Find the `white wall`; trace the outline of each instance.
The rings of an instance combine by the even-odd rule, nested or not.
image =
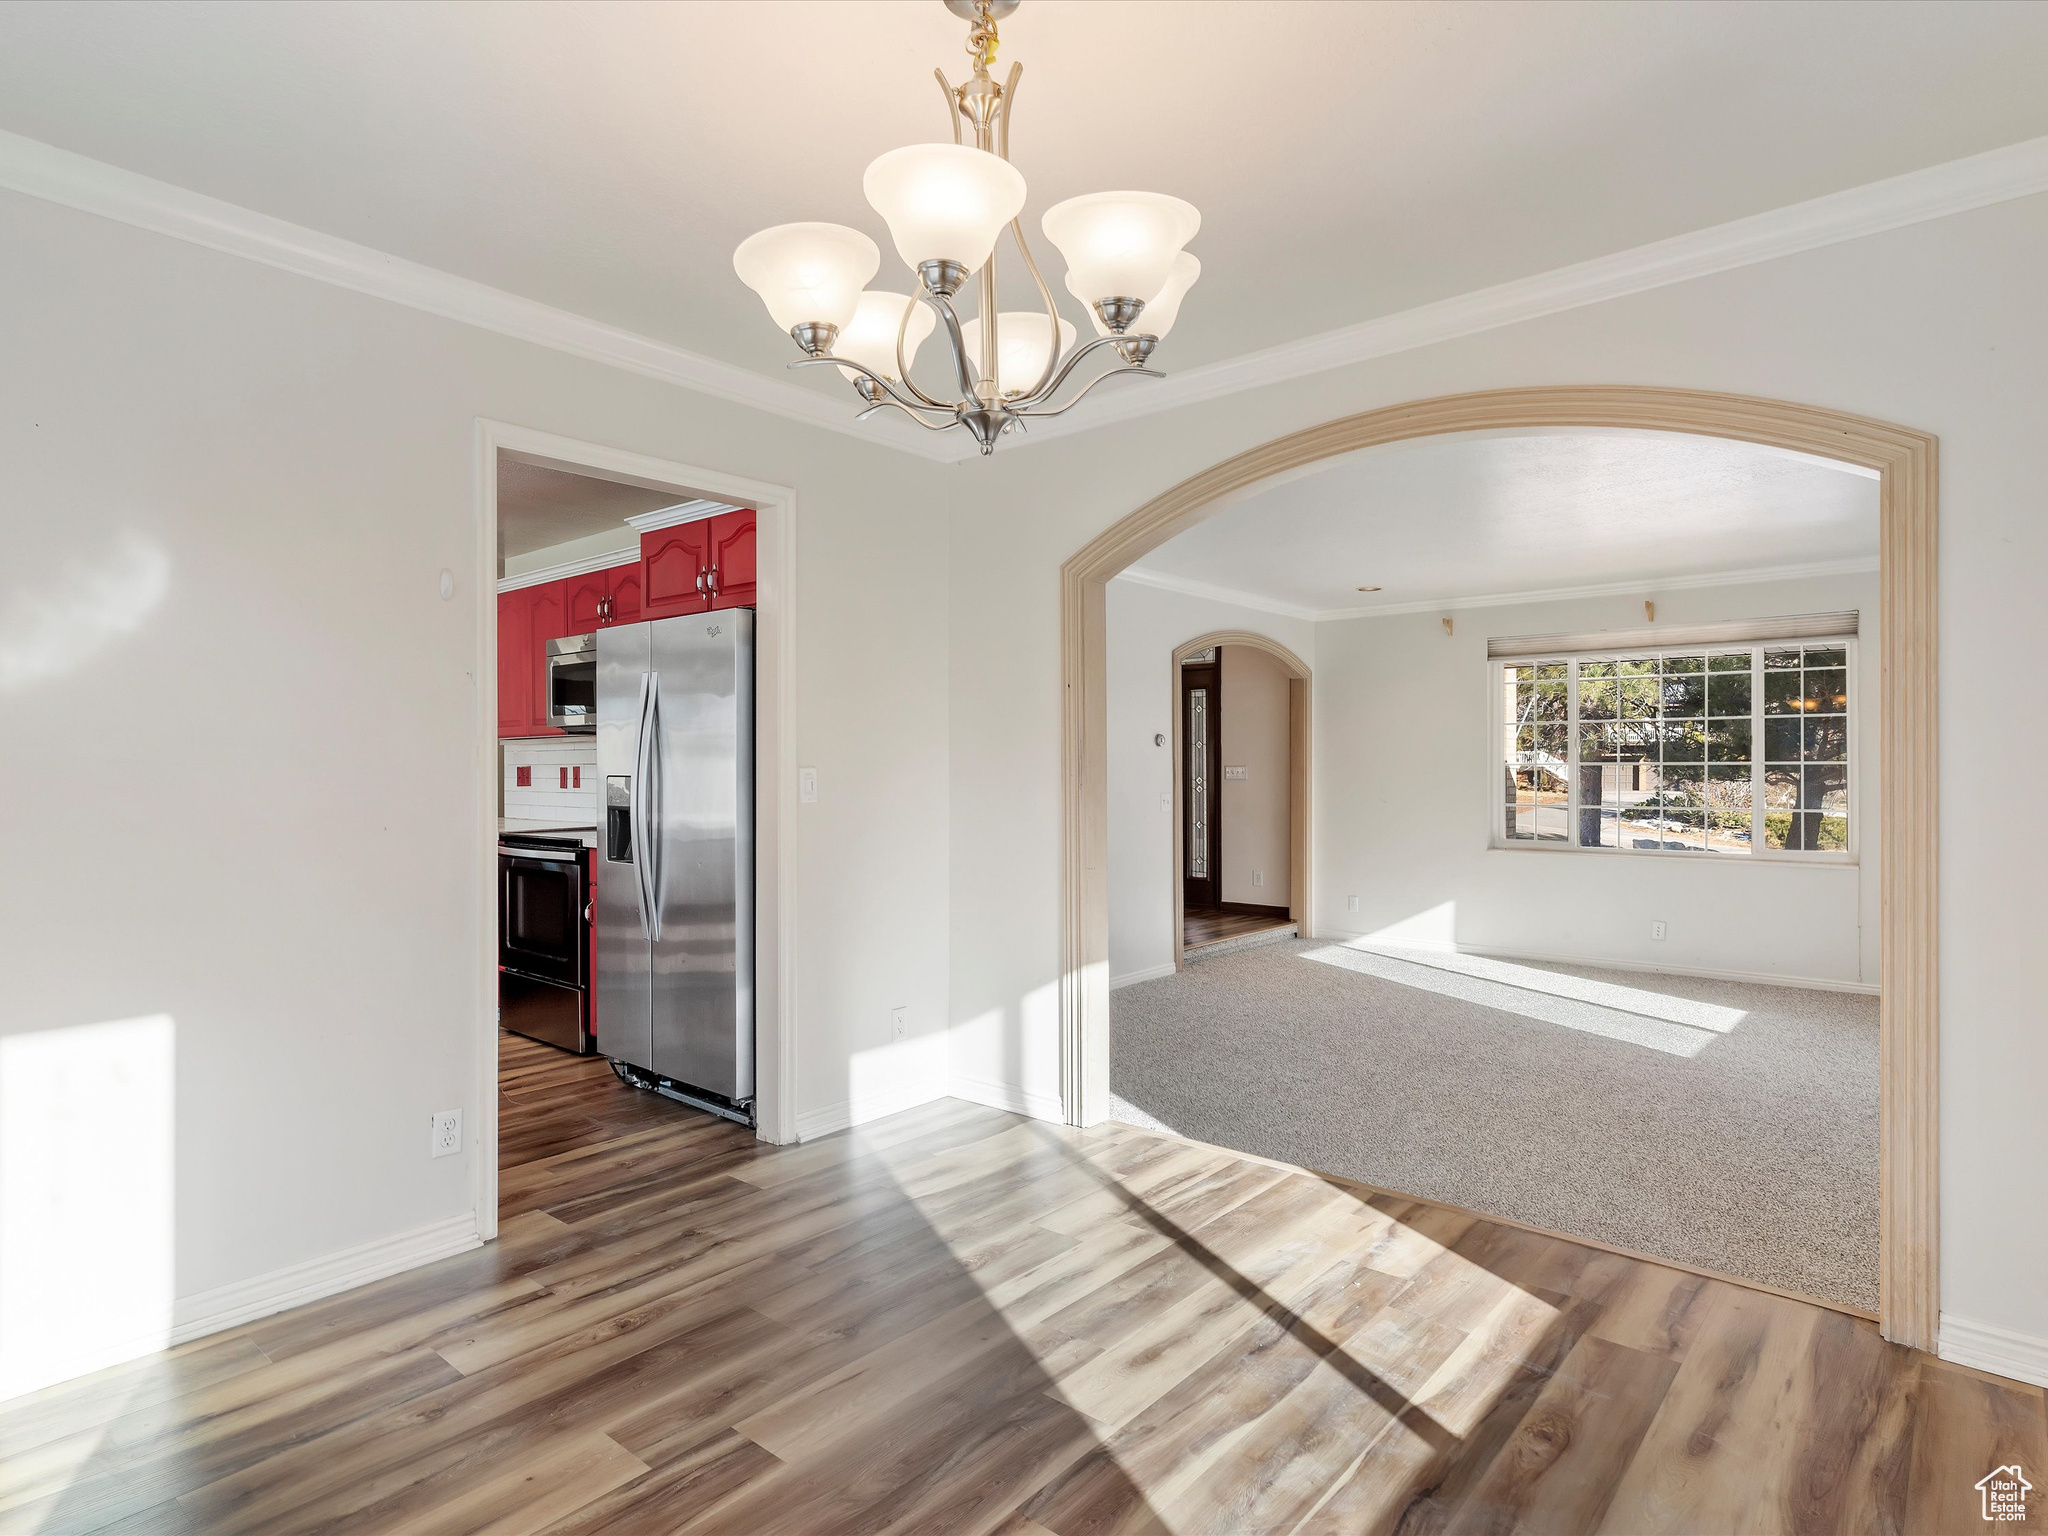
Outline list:
[[[1643,593],[1655,601],[1659,627],[1854,609],[1863,615],[1853,707],[1857,718],[1856,865],[1804,865],[1739,858],[1636,857],[1591,851],[1489,847],[1499,776],[1493,757],[1487,638],[1642,628],[1642,597],[1611,597],[1458,611],[1449,638],[1434,613],[1334,621],[1318,625],[1317,930],[1334,936],[1397,929],[1403,941],[1513,954],[1850,984],[1876,981],[1879,947],[1878,747],[1878,577],[1874,574]],[[1651,922],[1667,922],[1666,940],[1651,940]]]
[[[2048,383],[2048,197],[2034,197],[1743,268],[1069,437],[1010,446],[958,477],[952,531],[952,975],[956,1071],[1056,1091],[1060,822],[1059,565],[1097,533],[1191,473],[1291,430],[1363,410],[1456,391],[1552,383],[1637,383],[1711,389],[1811,402],[1931,430],[1941,438],[1942,1283],[1944,1311],[2048,1340],[2048,1223],[2014,1216],[2012,1198],[2048,1166],[2048,991],[2039,959],[2048,822],[2012,812],[2012,765],[2048,758],[2048,714],[2011,707],[2011,680],[2048,671],[2036,573],[2048,565],[2048,495],[2038,459]]]
[[[1175,683],[1172,654],[1178,646],[1208,633],[1247,630],[1278,642],[1314,669],[1316,626],[1307,621],[1122,580],[1109,583],[1106,596],[1110,967],[1113,986],[1173,972],[1172,739]],[[1018,1042],[998,1036],[995,1020],[957,1030],[956,1057],[962,1071],[987,1070]],[[1168,745],[1154,746],[1154,736],[1164,734]],[[1056,1069],[1048,1090],[1057,1097]],[[1226,693],[1225,730],[1231,706]],[[1011,1031],[1021,1018],[1001,1026]]]
[[[475,1154],[428,1160],[429,1112],[461,1106],[474,1124],[480,822],[497,746],[478,699],[478,530],[473,511],[477,419],[483,416],[799,489],[796,754],[822,781],[795,826],[799,1115],[813,1126],[848,1113],[856,1079],[915,1094],[944,1088],[947,978],[946,468],[9,192],[0,196],[0,706],[0,788],[12,874],[0,884],[1,1072],[23,1072],[99,1022],[165,1015],[173,1021],[174,1139],[149,1153],[174,1167],[173,1290],[182,1301],[469,1215]],[[915,1040],[892,1047],[890,1007],[901,1004]],[[143,1273],[158,1256],[120,1251],[111,1260]],[[444,567],[458,580],[452,602],[436,591]]]
[[[1219,788],[1221,807],[1222,898],[1225,902],[1288,906],[1290,865],[1290,679],[1272,655],[1247,646],[1223,646],[1219,652],[1222,696],[1221,745],[1225,777]],[[1245,771],[1241,780],[1230,777],[1232,767]]]

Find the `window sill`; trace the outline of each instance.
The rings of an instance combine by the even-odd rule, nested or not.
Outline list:
[[[1857,868],[1861,857],[1855,853],[1793,853],[1765,851],[1740,854],[1714,854],[1704,850],[1660,849],[1583,848],[1557,842],[1505,842],[1494,839],[1486,850],[1491,853],[1589,857],[1613,860],[1682,860],[1722,867],[1769,866],[1776,867]]]

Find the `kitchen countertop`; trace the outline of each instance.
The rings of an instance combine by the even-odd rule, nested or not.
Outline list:
[[[574,834],[579,836],[586,847],[595,848],[597,831],[595,822],[511,819],[500,817],[499,822],[500,835],[525,833]]]

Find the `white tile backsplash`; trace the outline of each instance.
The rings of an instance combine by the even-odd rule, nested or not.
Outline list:
[[[599,797],[596,744],[589,735],[508,740],[502,743],[504,768],[503,817],[514,820],[559,820],[565,823],[595,823],[598,819]],[[530,785],[518,784],[519,769],[530,769]]]

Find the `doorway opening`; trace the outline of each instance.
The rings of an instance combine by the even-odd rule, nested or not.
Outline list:
[[[752,763],[737,760],[734,792],[750,791],[754,850],[732,892],[735,926],[752,929],[752,1112],[760,1140],[795,1141],[795,1021],[791,1014],[792,827],[796,794],[793,746],[794,493],[787,488],[495,422],[477,423],[477,521],[480,603],[479,724],[488,750],[479,752],[477,895],[477,1088],[473,1130],[478,1231],[489,1241],[499,1218],[501,1061],[511,1043],[609,1075],[605,1011],[597,1006],[611,822],[591,708],[599,682],[576,643],[687,611],[751,632]],[[618,867],[631,873],[647,863],[645,838]],[[751,619],[711,614],[722,601]],[[506,840],[518,844],[508,885]],[[672,715],[697,699],[669,700]],[[613,922],[619,936],[638,926]]]
[[[1173,651],[1174,970],[1189,960],[1312,932],[1309,892],[1313,885],[1309,668],[1289,650],[1265,636],[1217,631],[1184,643]]]

